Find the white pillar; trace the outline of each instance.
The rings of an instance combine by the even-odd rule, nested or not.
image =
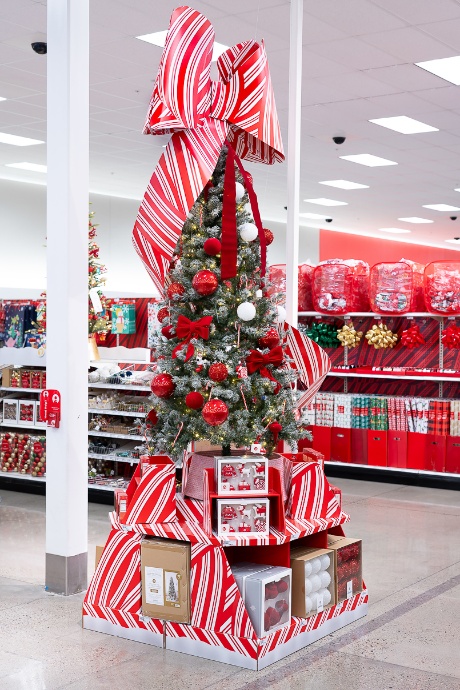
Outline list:
[[[87,525],[88,503],[87,456],[88,420],[87,414],[88,332],[88,259],[89,77],[89,0],[47,0],[48,19],[47,146],[48,181],[47,194],[47,387],[60,390],[62,398],[62,411],[60,429],[47,429],[46,530],[46,586],[49,591],[70,595],[87,587]]]
[[[299,229],[300,162],[301,154],[301,101],[302,79],[302,35],[303,13],[303,0],[291,0],[290,11],[290,43],[289,66],[289,103],[288,126],[288,184],[287,207],[286,260],[286,298],[287,322],[296,328],[298,321],[298,283]]]

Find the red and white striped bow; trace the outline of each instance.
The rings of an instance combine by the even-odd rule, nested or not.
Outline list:
[[[171,138],[153,173],[139,210],[133,232],[134,246],[158,290],[162,291],[173,252],[183,227],[187,214],[204,188],[215,168],[223,144],[227,140],[240,158],[250,161],[271,164],[285,159],[265,48],[263,42],[249,41],[235,45],[220,56],[217,63],[220,82],[211,82],[210,69],[214,39],[214,31],[209,20],[200,13],[188,7],[180,7],[173,11],[143,133],[161,135],[171,133]]]

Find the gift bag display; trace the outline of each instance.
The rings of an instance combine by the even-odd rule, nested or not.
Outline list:
[[[424,289],[424,277],[425,265],[408,259],[401,259],[400,262],[405,263],[411,267],[413,275],[413,290],[410,311],[413,312],[426,312]]]
[[[392,263],[379,263],[373,266],[370,272],[370,301],[372,312],[384,314],[403,314],[409,312],[411,308],[413,292],[413,274],[412,269],[407,263],[399,262]]]
[[[313,275],[313,304],[316,311],[327,314],[343,314],[353,311],[352,293],[353,273],[352,269],[343,262],[338,263],[326,263],[318,265],[314,270]]]
[[[424,276],[424,291],[426,308],[429,312],[437,314],[446,315],[460,313],[460,261],[435,261],[426,266]]]
[[[314,267],[308,263],[303,263],[298,266],[298,311],[313,311],[312,284]],[[282,302],[284,305],[286,290],[286,264],[274,264],[269,267],[269,280],[272,284],[268,289],[268,294],[271,295],[282,293]]]
[[[134,303],[115,303],[112,308],[112,328],[111,330],[112,334],[123,335],[128,335],[136,333],[136,312]]]

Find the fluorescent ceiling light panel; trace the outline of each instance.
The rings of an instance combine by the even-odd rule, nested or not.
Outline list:
[[[402,221],[410,223],[419,224],[423,224],[432,223],[435,221],[428,219],[416,217],[407,217],[405,218],[398,218],[399,221]]]
[[[370,167],[376,167],[385,166],[396,165],[399,163],[389,160],[370,154],[358,154],[356,155],[340,156],[341,159],[345,160]]]
[[[0,97],[0,101],[3,101],[7,100],[5,97]]]
[[[449,82],[455,85],[460,85],[460,56],[454,56],[450,58],[438,59],[416,63],[415,65]]]
[[[382,118],[369,120],[368,121],[375,124],[403,134],[412,134],[438,131],[440,130],[436,128],[414,119],[406,116],[397,116],[393,117]]]
[[[20,163],[6,164],[6,167],[16,168],[19,169],[36,172],[43,173],[47,173],[47,166],[43,165],[26,162],[22,162]]]
[[[307,213],[300,213],[299,216],[310,219],[319,220],[324,220],[330,217],[325,215],[312,213],[305,212]]]
[[[431,205],[425,205],[422,207],[429,209],[439,211],[459,211],[460,209],[459,207],[457,207],[445,204],[435,204]]]
[[[407,229],[397,228],[380,228],[379,230],[383,232],[386,232],[394,234],[399,234],[410,233],[411,231]]]
[[[43,141],[14,135],[7,133],[0,132],[0,143],[8,144],[18,146],[27,146],[41,144],[45,143]]]
[[[164,47],[167,33],[167,29],[163,31],[155,32],[154,33],[138,36],[135,38],[149,43],[160,47]],[[223,53],[230,47],[214,41],[213,50],[212,61],[216,61],[220,56]]]
[[[335,206],[339,206],[348,205],[347,202],[338,201],[326,198],[318,198],[314,199],[304,199],[304,202],[311,203],[319,205],[332,207]]]
[[[353,182],[346,180],[333,180],[331,181],[322,181],[318,183],[321,184],[341,189],[348,190],[361,189],[365,188],[369,188],[369,186],[358,183]]]

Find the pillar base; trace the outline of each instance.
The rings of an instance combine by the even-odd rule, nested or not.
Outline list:
[[[47,591],[57,594],[66,595],[72,595],[83,591],[87,589],[87,552],[67,557],[54,554],[46,553],[46,566],[45,587]]]

